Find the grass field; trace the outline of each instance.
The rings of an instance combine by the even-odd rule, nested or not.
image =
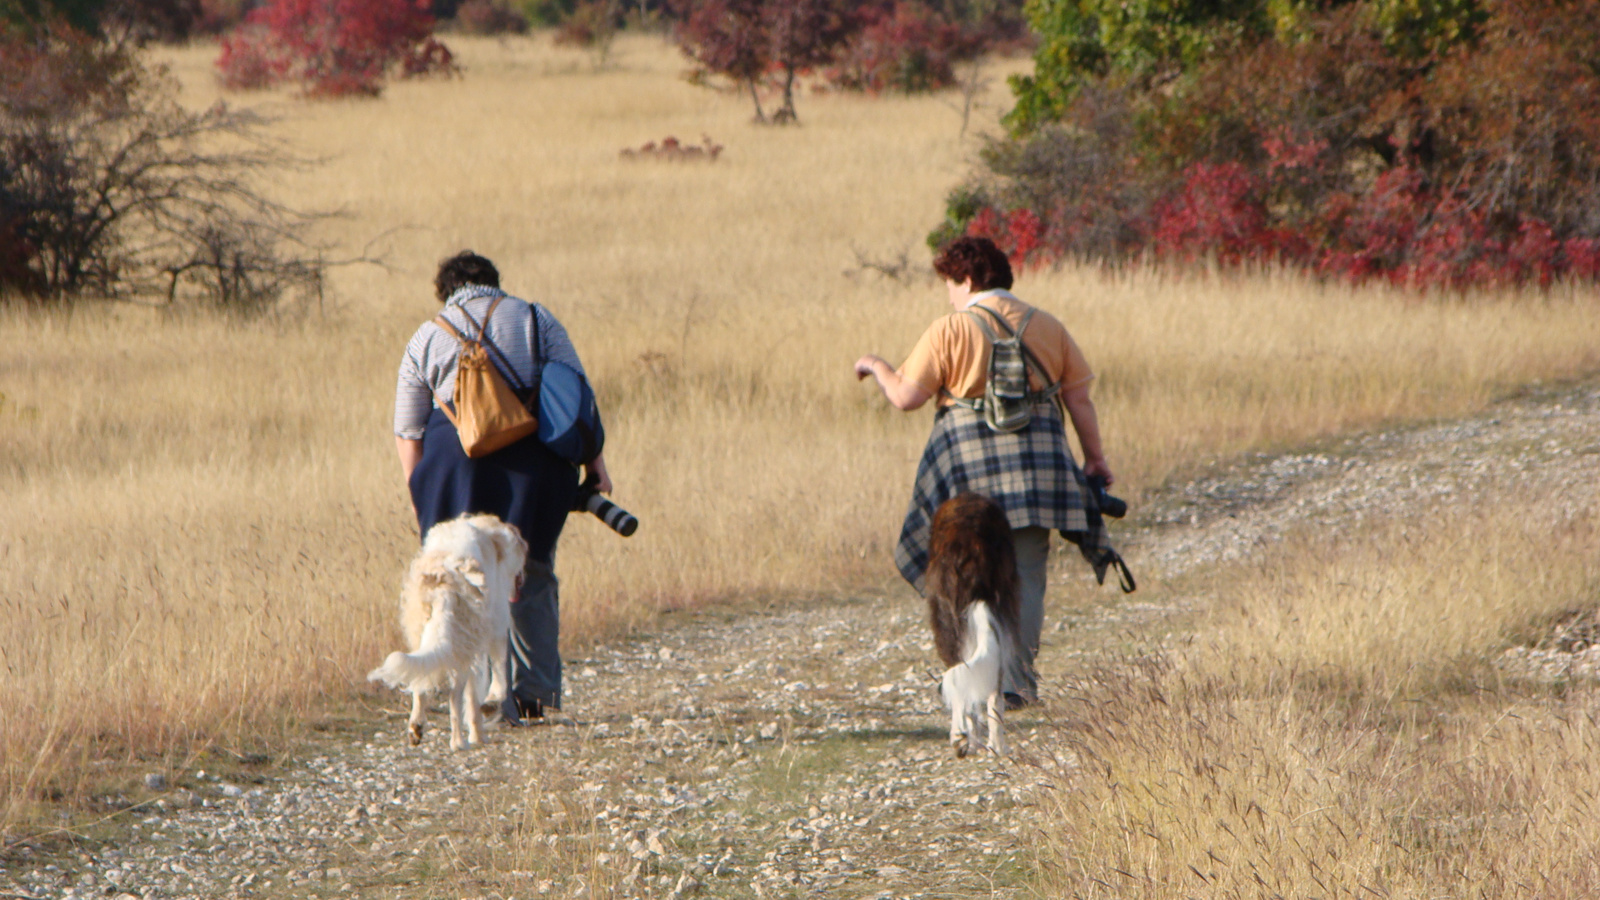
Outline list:
[[[1491,663],[1509,641],[1574,610],[1593,609],[1600,577],[1594,554],[1600,515],[1591,498],[1510,493],[1477,497],[1478,516],[1456,508],[1412,510],[1358,535],[1332,539],[1309,528],[1250,567],[1232,567],[1201,589],[1206,610],[1194,639],[1112,664],[1073,692],[1072,764],[1061,770],[1051,831],[1046,896],[1135,898],[1299,896],[1587,897],[1600,887],[1593,786],[1600,743],[1591,689],[1520,683]]]
[[[361,676],[395,645],[394,595],[415,537],[389,430],[395,368],[407,337],[435,311],[429,282],[438,259],[468,246],[496,260],[512,293],[547,304],[568,326],[596,384],[607,419],[616,498],[644,521],[638,536],[623,542],[591,519],[573,520],[560,549],[565,640],[581,644],[649,621],[658,611],[724,601],[880,590],[904,603],[888,557],[930,415],[898,413],[851,376],[850,363],[867,351],[898,360],[945,305],[921,239],[977,154],[947,99],[805,95],[796,129],[752,127],[747,99],[686,84],[681,57],[658,38],[627,37],[607,70],[545,38],[453,41],[466,70],[460,79],[394,84],[379,101],[309,103],[283,93],[229,98],[275,112],[274,132],[318,162],[272,186],[289,205],[342,212],[323,233],[347,255],[378,255],[387,263],[335,269],[325,311],[249,324],[92,302],[67,313],[0,312],[0,693],[0,831],[36,829],[54,802],[103,788],[127,767],[174,765],[206,746],[270,746],[318,711],[369,691]],[[1600,311],[1589,289],[1443,299],[1312,284],[1288,274],[1109,273],[1073,268],[1025,273],[1016,291],[1062,318],[1101,375],[1095,389],[1110,458],[1130,498],[1207,459],[1385,423],[1471,411],[1512,386],[1600,369]],[[727,148],[715,165],[622,162],[616,151],[670,135],[696,141],[707,133]],[[208,47],[162,51],[195,106],[216,100]],[[859,262],[909,257],[908,277],[886,280]],[[991,126],[1005,98],[998,89],[981,111]]]

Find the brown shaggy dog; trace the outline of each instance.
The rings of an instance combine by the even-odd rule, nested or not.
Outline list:
[[[1002,678],[1011,657],[1018,628],[1019,604],[1015,554],[1011,529],[1003,509],[991,499],[969,491],[942,503],[933,517],[926,593],[935,645],[946,670],[941,691],[952,712],[950,741],[958,758],[980,746],[973,723],[975,707],[986,706],[989,743],[996,754],[1005,754],[1001,717],[1003,711]]]

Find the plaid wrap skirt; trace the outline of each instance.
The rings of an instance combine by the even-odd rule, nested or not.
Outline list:
[[[1016,433],[1004,434],[989,430],[980,413],[954,405],[939,411],[918,467],[913,493],[894,554],[899,573],[920,593],[924,590],[933,515],[944,501],[967,490],[990,497],[1002,506],[1013,529],[1034,526],[1057,530],[1077,547],[1102,583],[1107,569],[1116,556],[1102,517],[1092,502],[1084,474],[1071,455],[1058,406],[1052,400],[1036,404],[1030,424]]]

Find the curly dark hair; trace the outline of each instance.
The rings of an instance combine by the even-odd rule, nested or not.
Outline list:
[[[500,286],[499,273],[491,261],[469,250],[465,250],[441,261],[434,282],[437,299],[441,302],[446,301],[451,295],[464,286],[475,285],[496,288]]]
[[[973,290],[1008,289],[1013,285],[1013,273],[1007,256],[989,238],[966,236],[950,241],[934,258],[933,267],[941,277],[959,284],[970,278]]]

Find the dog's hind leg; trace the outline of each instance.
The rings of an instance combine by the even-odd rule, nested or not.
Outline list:
[[[967,751],[969,726],[967,712],[956,684],[956,666],[946,671],[943,680],[942,693],[945,700],[950,707],[951,713],[950,743],[956,758],[963,758]]]
[[[482,733],[484,714],[478,700],[479,683],[475,673],[464,679],[462,710],[466,720],[466,747],[471,748],[481,746],[483,742]]]
[[[422,741],[425,729],[425,713],[423,696],[427,692],[417,689],[412,690],[412,708],[408,724],[409,741],[413,745],[419,745]]]
[[[998,756],[1008,755],[1003,730],[1004,695],[997,687],[988,697],[986,704],[986,719],[988,735],[988,744],[991,750]]]
[[[466,678],[458,674],[452,681],[448,690],[450,725],[451,730],[450,743],[451,750],[463,750],[463,718],[465,711],[463,707],[463,702],[466,691]]]
[[[499,709],[507,694],[508,643],[509,637],[496,641],[492,641],[489,653],[490,681],[488,692],[480,707],[486,714]]]

